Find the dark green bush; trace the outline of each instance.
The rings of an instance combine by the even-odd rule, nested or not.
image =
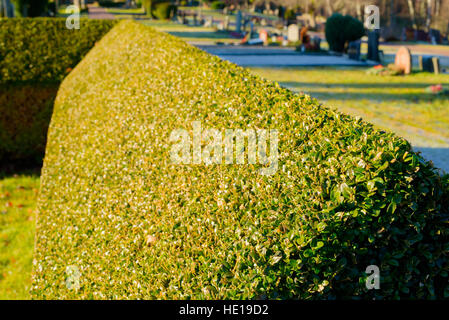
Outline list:
[[[347,15],[344,16],[338,13],[336,13],[327,19],[325,30],[326,39],[329,45],[330,50],[338,52],[343,52],[347,43],[353,41],[360,39],[365,33],[364,27],[362,22],[351,16]]]
[[[124,21],[115,27],[63,81],[56,100],[42,174],[32,291],[33,298],[131,298],[183,299],[206,298],[289,298],[312,299],[350,298],[442,298],[448,296],[448,185],[429,163],[411,151],[409,143],[391,133],[379,132],[370,124],[326,108],[308,96],[295,94],[279,85],[252,75],[246,70],[197,49],[174,37],[134,22]],[[177,165],[170,162],[170,136],[174,129],[186,129],[191,136],[192,121],[200,121],[203,128],[228,129],[277,129],[279,133],[279,170],[272,176],[262,176],[257,172],[261,165]],[[367,290],[365,284],[367,265],[378,265],[381,273],[380,290]]]
[[[292,9],[287,9],[284,14],[284,19],[288,21],[291,21],[292,22],[296,20],[296,14],[294,10]]]
[[[48,4],[48,0],[11,0],[15,7],[15,11],[16,16],[20,17],[24,16],[29,17],[37,17],[46,15],[47,8]]]
[[[65,18],[14,18],[16,19],[0,19],[0,81],[58,81],[62,80],[69,70],[74,67],[95,44],[115,23],[114,21],[104,20],[81,19],[79,30],[66,28]]]
[[[9,163],[19,163],[22,165],[36,165],[42,163],[42,161],[45,150],[47,131],[53,108],[53,103],[59,86],[59,82],[53,83],[20,82],[16,83],[0,84],[0,166]]]
[[[112,7],[110,8],[117,7],[123,7],[126,3],[126,1],[122,1],[104,0],[100,0],[99,3],[100,6],[105,7]]]
[[[172,4],[168,2],[161,2],[163,3],[158,3],[154,5],[153,15],[158,19],[165,20],[163,19],[168,19],[176,14],[177,8],[177,6]]]
[[[113,26],[114,22],[103,20],[93,20],[81,19],[80,30],[68,30],[65,25],[65,19],[49,18],[15,18],[13,19],[0,19],[0,164],[11,162],[42,162],[46,139],[46,134],[53,106],[53,102],[60,82],[105,33]]]
[[[225,8],[226,6],[226,4],[222,1],[213,1],[211,4],[211,9],[217,10],[221,10]]]

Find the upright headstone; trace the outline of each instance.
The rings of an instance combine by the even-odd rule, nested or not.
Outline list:
[[[292,24],[288,26],[287,33],[287,40],[291,42],[298,42],[299,40],[299,29],[298,25],[294,24]]]
[[[440,72],[440,65],[439,58],[437,57],[433,57],[432,60],[433,70],[435,74],[439,74]]]
[[[348,58],[354,60],[360,60],[360,54],[361,42],[359,39],[358,41],[354,41],[349,43],[348,50]]]
[[[379,31],[375,30],[373,31],[368,32],[368,52],[367,59],[370,60],[376,61],[380,61],[379,54]]]
[[[439,30],[435,29],[430,29],[430,34],[429,32],[430,39],[432,44],[440,44],[441,42],[441,34]]]
[[[403,71],[404,74],[410,74],[412,69],[412,59],[410,51],[407,47],[400,47],[396,55],[395,60],[395,65],[398,69]]]
[[[253,34],[254,34],[254,22],[252,21],[250,21],[250,33]]]
[[[418,60],[419,64],[419,67],[420,71],[429,72],[437,74],[441,73],[440,72],[440,65],[439,58],[437,57],[423,56],[419,56]]]
[[[230,20],[228,15],[226,15],[224,19],[223,25],[223,29],[226,30],[230,29],[229,28],[229,24]]]
[[[236,19],[236,32],[241,32],[242,24],[242,13],[240,10],[237,12]]]
[[[423,72],[432,72],[432,68],[431,57],[423,56],[419,56],[418,58],[418,62],[419,70]]]
[[[268,33],[265,29],[261,29],[259,32],[259,37],[263,42],[264,45],[268,45]]]
[[[206,21],[205,19],[204,27],[212,27],[213,23],[213,18],[211,17],[207,17]]]

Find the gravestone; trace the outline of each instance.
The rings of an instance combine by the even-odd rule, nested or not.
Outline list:
[[[370,60],[376,61],[380,61],[379,54],[379,31],[375,30],[373,31],[368,32],[368,52],[367,59]]]
[[[259,32],[259,37],[263,42],[264,45],[268,45],[268,33],[265,29],[261,29]]]
[[[230,21],[229,16],[226,16],[223,23],[223,28],[224,30],[228,30],[229,28],[229,23]]]
[[[420,71],[428,72],[438,74],[440,73],[440,65],[439,60],[437,57],[423,56],[419,56],[418,63],[419,61],[419,67]]]
[[[432,60],[433,69],[435,74],[439,74],[440,72],[440,65],[439,58],[437,57],[433,57]]]
[[[430,39],[432,44],[441,44],[441,34],[439,30],[434,29],[430,29],[430,34],[429,32]]]
[[[411,73],[412,67],[412,59],[410,51],[407,47],[400,47],[396,55],[395,60],[395,66],[399,69],[403,71],[406,75]]]
[[[204,27],[212,27],[213,23],[213,19],[212,17],[208,17],[205,22],[204,25]]]
[[[356,41],[353,41],[349,43],[348,50],[348,58],[354,60],[360,60],[361,42],[360,40]]]
[[[241,32],[242,24],[242,12],[240,10],[237,12],[236,19],[236,32],[240,33]]]
[[[298,42],[299,40],[299,29],[298,25],[294,24],[292,24],[288,26],[287,31],[287,40],[291,42]]]

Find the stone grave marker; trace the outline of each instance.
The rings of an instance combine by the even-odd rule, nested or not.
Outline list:
[[[423,56],[419,56],[418,63],[419,61],[419,67],[420,71],[428,72],[438,74],[440,73],[440,66],[439,59],[436,57]]]
[[[242,24],[242,12],[240,10],[237,12],[236,19],[236,32],[240,33],[241,32]]]
[[[368,32],[368,52],[367,59],[370,60],[376,61],[380,61],[379,54],[379,32],[375,30],[376,31],[372,31]]]
[[[263,42],[264,45],[268,45],[268,33],[265,29],[261,29],[259,32],[259,37]]]
[[[395,66],[396,66],[406,74],[406,75],[411,73],[412,67],[412,59],[410,51],[407,47],[400,47],[396,55],[395,60]]]
[[[287,31],[287,40],[291,42],[295,42],[299,41],[299,29],[298,25],[294,24],[292,24],[288,26]]]
[[[435,74],[439,74],[440,72],[440,62],[438,57],[433,57],[432,60],[433,70]]]
[[[228,15],[227,16],[226,15],[224,19],[223,26],[224,30],[228,30],[229,29],[230,19]]]
[[[436,44],[440,44],[441,42],[441,34],[439,30],[435,29],[430,29],[429,38],[430,36],[431,42],[431,43],[435,45]]]
[[[348,58],[354,60],[360,60],[360,54],[361,42],[359,39],[358,41],[354,41],[349,43],[348,50]]]

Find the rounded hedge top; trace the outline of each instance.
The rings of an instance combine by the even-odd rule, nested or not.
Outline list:
[[[372,125],[328,109],[309,97],[297,95],[273,83],[252,75],[248,71],[197,49],[174,37],[133,22],[123,21],[108,33],[63,82],[56,100],[42,176],[32,290],[34,298],[147,298],[151,299],[270,298],[358,298],[442,297],[447,292],[447,227],[443,220],[447,210],[448,187],[431,166],[411,151],[409,143],[393,134],[376,131]],[[242,128],[276,129],[279,133],[279,170],[271,177],[258,174],[259,165],[175,165],[170,162],[170,133],[177,129],[192,130],[192,121],[200,121],[203,127],[221,130]],[[381,290],[366,290],[366,267],[377,264],[381,273]]]

